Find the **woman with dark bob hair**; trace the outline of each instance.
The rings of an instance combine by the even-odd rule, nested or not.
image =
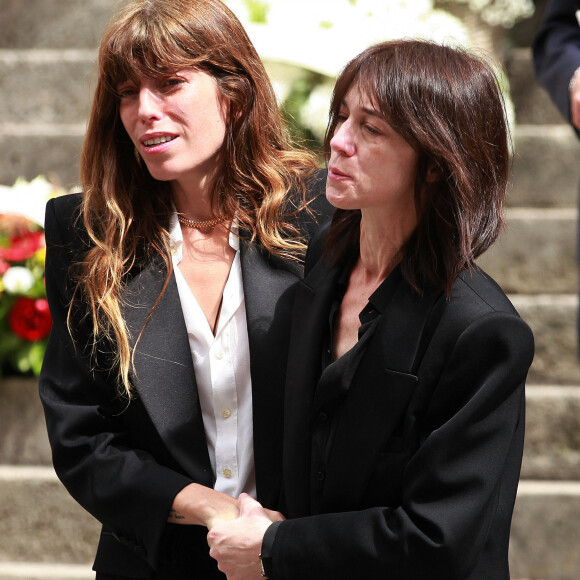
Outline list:
[[[230,580],[260,577],[260,573],[272,579],[507,580],[509,531],[519,477],[524,435],[524,387],[534,348],[532,334],[497,284],[474,263],[495,240],[500,230],[509,166],[509,144],[503,102],[495,75],[488,64],[462,50],[421,41],[393,41],[371,47],[350,62],[338,78],[332,102],[326,144],[328,167],[326,197],[337,209],[330,227],[323,226],[309,247],[305,278],[296,293],[286,384],[283,473],[286,521],[270,522],[252,497],[240,496],[240,519],[216,525],[209,531],[210,551]]]
[[[280,497],[283,391],[292,291],[302,271],[300,257],[313,213],[304,209],[316,165],[312,156],[291,145],[264,67],[239,21],[220,0],[137,0],[127,4],[111,22],[100,45],[97,82],[81,163],[82,194],[52,199],[46,210],[46,284],[53,325],[39,384],[56,472],[73,497],[103,525],[94,567],[99,579],[149,578],[173,580],[225,578],[209,555],[206,532],[215,522],[238,516],[237,497],[243,491],[274,510]]]

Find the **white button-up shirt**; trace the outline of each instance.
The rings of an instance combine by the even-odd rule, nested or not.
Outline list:
[[[175,212],[170,227],[170,239],[176,280],[189,339],[210,459],[215,479],[214,489],[236,497],[243,491],[256,498],[256,491],[253,446],[252,392],[251,387],[249,346],[238,237],[233,231],[229,237],[229,244],[236,252],[224,290],[223,300],[215,337],[206,318],[178,265],[182,258],[183,235]]]

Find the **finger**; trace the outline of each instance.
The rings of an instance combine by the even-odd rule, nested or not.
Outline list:
[[[261,514],[263,514],[263,509],[260,503],[248,495],[244,493],[239,496],[238,501],[239,508],[240,512],[240,517],[245,516],[251,515],[257,511]]]
[[[286,520],[285,516],[281,513],[277,511],[264,508],[264,510],[267,516],[272,522],[281,521]]]

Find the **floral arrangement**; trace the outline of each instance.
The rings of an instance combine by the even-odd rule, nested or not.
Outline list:
[[[224,0],[241,20],[264,62],[283,112],[294,136],[316,151],[320,149],[326,128],[329,106],[335,78],[345,64],[358,53],[374,43],[397,38],[426,38],[440,43],[478,48],[469,28],[455,13],[454,7],[464,7],[492,27],[496,26],[510,27],[518,20],[531,15],[534,9],[532,0],[315,0]],[[503,78],[503,88],[510,123],[514,123],[514,118],[507,79]]]
[[[19,179],[13,187],[0,186],[0,375],[24,374],[37,376],[40,371],[52,322],[47,302],[44,281],[45,244],[42,224],[45,204],[48,198],[61,193],[43,178],[39,177],[29,183]]]

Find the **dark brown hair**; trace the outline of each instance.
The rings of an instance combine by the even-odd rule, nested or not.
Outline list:
[[[124,391],[130,394],[129,373],[131,355],[127,333],[119,302],[126,274],[134,267],[151,259],[153,254],[161,255],[166,263],[168,281],[171,271],[168,228],[172,208],[169,185],[155,180],[136,156],[134,147],[120,120],[118,86],[123,82],[145,76],[155,78],[174,73],[183,68],[194,68],[209,73],[216,81],[220,94],[228,104],[226,136],[220,154],[221,166],[211,191],[214,215],[231,217],[235,214],[241,229],[270,252],[287,257],[296,257],[304,248],[290,213],[303,203],[304,179],[316,166],[313,155],[297,148],[291,143],[276,102],[275,94],[263,65],[244,29],[233,13],[220,0],[135,0],[123,8],[112,20],[104,34],[99,51],[97,83],[81,160],[81,180],[83,188],[83,221],[92,243],[86,259],[78,265],[76,298],[86,301],[92,319],[94,345],[104,339],[113,342],[118,357],[115,362]],[[291,190],[299,192],[295,199],[288,198]]]
[[[325,143],[325,152],[327,159],[342,103],[349,89],[355,84],[387,121],[420,154],[415,191],[418,225],[402,251],[401,265],[403,276],[419,292],[424,283],[435,284],[449,293],[454,280],[461,270],[471,268],[474,262],[496,239],[503,223],[503,210],[510,167],[510,143],[504,104],[497,77],[489,63],[463,50],[425,41],[404,40],[384,42],[369,48],[350,61],[338,78],[334,91]],[[335,261],[349,248],[359,247],[360,211],[336,210],[326,245],[326,255]],[[437,176],[436,180],[426,179],[428,170]]]

